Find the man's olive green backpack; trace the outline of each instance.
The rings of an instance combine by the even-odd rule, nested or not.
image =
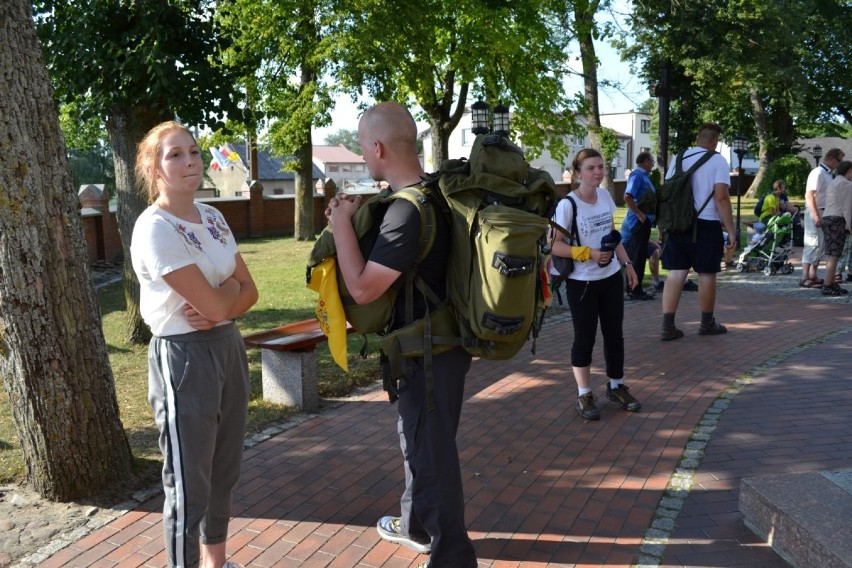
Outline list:
[[[545,257],[549,250],[547,231],[556,201],[555,184],[547,172],[529,166],[521,149],[507,138],[495,133],[476,136],[469,159],[446,160],[425,185],[437,188],[450,213],[453,248],[449,258],[447,291],[462,345],[472,355],[489,359],[513,358],[531,336],[537,338],[547,292]]]
[[[434,239],[435,226],[430,215],[445,214],[452,232],[447,277],[447,300],[441,303],[416,274],[417,266],[400,280],[408,286],[415,286],[437,306],[428,316],[383,336],[382,350],[389,359],[391,375],[399,379],[406,357],[427,357],[460,345],[475,356],[491,359],[513,358],[530,337],[537,337],[543,313],[547,288],[545,258],[549,250],[546,235],[556,200],[555,184],[548,173],[529,166],[520,148],[502,135],[477,135],[469,159],[447,160],[436,173],[427,176],[422,186],[378,196],[364,204],[352,220],[361,249],[367,258],[373,245],[381,218],[391,199],[403,197],[415,204],[421,213],[421,231],[418,261],[425,257]],[[341,284],[340,292],[347,318],[355,330],[363,333],[380,332],[388,327],[396,294],[395,288],[370,305],[356,306]],[[308,261],[308,280],[313,267],[334,252],[333,238],[328,227],[320,237]]]

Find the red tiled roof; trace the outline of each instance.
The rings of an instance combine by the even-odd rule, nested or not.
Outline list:
[[[317,159],[325,163],[356,163],[363,164],[364,161],[362,157],[340,144],[336,146],[318,145],[313,146],[313,156]]]

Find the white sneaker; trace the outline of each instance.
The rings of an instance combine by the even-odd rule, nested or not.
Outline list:
[[[377,524],[377,531],[382,539],[407,547],[421,554],[428,554],[431,550],[431,543],[424,543],[416,541],[407,535],[401,532],[400,521],[400,517],[385,516],[380,518]]]

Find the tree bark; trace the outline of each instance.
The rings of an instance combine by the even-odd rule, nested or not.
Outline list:
[[[750,99],[753,112],[755,127],[757,133],[759,148],[759,167],[752,183],[743,196],[751,198],[756,197],[757,189],[765,176],[768,163],[769,130],[766,117],[765,107],[761,96],[757,89],[750,90]]]
[[[605,156],[602,140],[600,134],[601,127],[599,107],[597,72],[597,66],[598,62],[594,45],[593,34],[595,25],[594,18],[599,2],[576,2],[574,13],[575,20],[574,24],[580,49],[584,83],[584,98],[586,102],[586,111],[585,115],[591,146]],[[601,185],[614,196],[614,187],[610,163],[604,163],[604,170],[605,174]]]
[[[130,474],[131,452],[121,421],[94,287],[88,271],[87,251],[77,198],[70,175],[53,94],[37,40],[28,1],[8,0],[0,3],[0,127],[4,150],[0,155],[0,361],[0,369],[26,465],[26,483],[45,498],[62,501],[95,495],[100,489]]]
[[[296,152],[297,167],[295,173],[295,208],[294,231],[296,240],[316,240],[313,218],[313,196],[314,190],[313,181],[312,142],[311,125],[309,121],[304,126],[304,131],[301,137],[302,141]],[[314,85],[317,79],[317,72],[307,61],[303,61],[301,68],[301,96],[313,92]],[[316,34],[316,29],[311,26],[308,33]]]
[[[106,123],[113,154],[117,200],[117,223],[123,251],[123,280],[127,310],[126,331],[126,340],[131,343],[140,344],[147,343],[151,337],[150,330],[141,317],[139,302],[140,294],[140,286],[132,267],[130,247],[133,228],[137,218],[147,206],[147,194],[139,189],[134,172],[137,146],[148,130],[159,123],[172,118],[170,114],[146,108],[137,108],[130,110],[113,107],[109,112]]]
[[[295,224],[294,229],[296,240],[316,240],[313,218],[313,195],[314,189],[312,175],[313,170],[312,153],[312,137],[309,129],[306,133],[307,139],[296,152],[296,158],[298,163],[295,175]]]
[[[458,97],[453,105],[455,94],[455,71],[450,70],[443,79],[441,98],[433,100],[417,100],[430,119],[432,150],[432,164],[424,164],[424,170],[438,171],[443,161],[449,159],[448,145],[450,135],[458,125],[466,110],[469,87],[469,83],[465,82],[460,84]]]

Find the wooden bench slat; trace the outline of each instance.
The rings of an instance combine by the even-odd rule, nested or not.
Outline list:
[[[326,341],[326,337],[320,328],[316,318],[288,324],[269,330],[248,335],[243,338],[246,348],[253,348],[269,349],[279,351],[312,351],[320,343]],[[351,333],[355,330],[347,322],[347,333]]]

